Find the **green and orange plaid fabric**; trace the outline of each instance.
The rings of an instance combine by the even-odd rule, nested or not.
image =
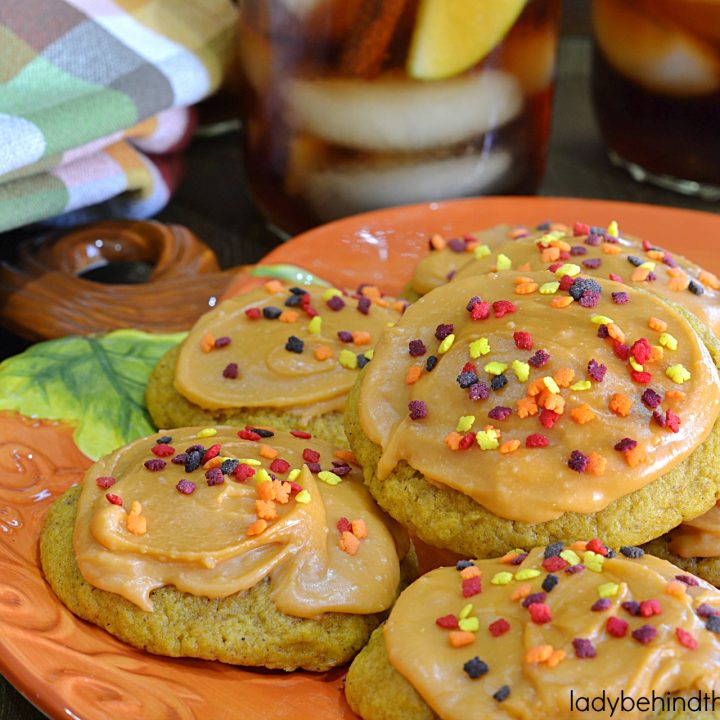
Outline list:
[[[187,136],[192,121],[188,108],[217,89],[231,53],[235,10],[230,0],[0,0],[0,231],[49,218],[73,221],[100,215],[148,216],[160,209],[168,197],[170,184],[162,162],[153,161],[154,154],[171,151]]]

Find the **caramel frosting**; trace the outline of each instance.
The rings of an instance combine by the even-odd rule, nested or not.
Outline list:
[[[566,512],[592,513],[662,476],[693,452],[711,432],[720,408],[718,373],[709,352],[684,315],[655,296],[611,281],[582,277],[579,266],[567,263],[552,274],[506,272],[457,280],[433,291],[408,308],[401,320],[385,332],[365,373],[359,395],[359,418],[365,434],[382,449],[376,473],[381,481],[403,460],[431,482],[463,492],[500,517],[532,523],[550,520]]]
[[[591,229],[577,222],[572,232],[552,231],[540,236],[536,234],[493,246],[490,253],[479,259],[473,259],[458,269],[457,278],[481,275],[498,269],[498,258],[503,255],[511,267],[526,270],[541,270],[563,262],[577,263],[588,277],[608,278],[643,289],[684,306],[707,324],[720,336],[720,279],[683,257],[641,240],[621,235],[617,227],[611,226],[610,231],[600,228]]]
[[[386,610],[393,603],[400,578],[399,559],[408,551],[408,536],[376,507],[362,482],[360,469],[337,457],[329,444],[308,438],[308,433],[276,433],[261,429],[218,428],[178,428],[169,436],[155,435],[132,443],[95,463],[85,475],[74,533],[74,546],[79,568],[85,580],[96,587],[119,594],[145,610],[152,611],[152,590],[170,585],[186,593],[214,599],[249,589],[269,577],[272,597],[280,611],[299,617],[312,617],[330,611],[364,614]]]
[[[404,304],[393,303],[395,309],[373,288],[363,288],[360,294],[345,294],[338,289],[306,288],[290,288],[277,281],[269,281],[264,287],[225,301],[203,316],[192,329],[179,354],[174,384],[179,393],[192,402],[206,409],[248,407],[274,407],[306,417],[342,409],[345,399],[357,376],[357,370],[365,365],[372,354],[372,348],[385,328],[396,321]]]
[[[643,554],[639,548],[622,548],[631,556],[603,557],[607,549],[592,540],[594,550],[582,550],[586,543],[573,544],[574,551],[559,544],[498,560],[462,561],[457,568],[443,567],[422,576],[401,594],[384,628],[385,645],[392,666],[401,673],[442,720],[466,720],[470,718],[510,718],[533,720],[611,716],[607,702],[626,696],[638,700],[656,695],[668,701],[675,695],[720,692],[720,591],[663,560]],[[629,720],[660,711],[659,705],[631,710],[627,704],[613,716]],[[606,696],[605,713],[593,712],[582,701]]]
[[[684,523],[670,533],[669,549],[675,554],[683,558],[708,557],[720,557],[720,500],[718,503],[706,513],[699,517]]]

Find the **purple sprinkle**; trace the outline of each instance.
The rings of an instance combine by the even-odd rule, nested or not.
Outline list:
[[[346,463],[341,462],[337,463],[333,461],[332,473],[333,472],[340,477],[344,477],[351,472],[351,467]]]
[[[195,483],[183,478],[178,482],[176,486],[176,490],[182,494],[189,495],[193,493],[196,487]]]
[[[618,442],[613,446],[616,451],[623,452],[628,451],[633,449],[638,445],[637,441],[629,437],[625,437]]]
[[[595,307],[599,304],[600,298],[600,294],[596,292],[586,291],[581,297],[579,302],[582,307],[590,308]]]
[[[584,659],[596,657],[596,650],[591,640],[584,638],[575,638],[572,642],[575,652],[577,658]]]
[[[419,357],[425,355],[426,351],[426,347],[421,339],[416,339],[409,342],[409,352],[410,356],[415,357]]]
[[[692,587],[699,586],[699,582],[698,579],[691,575],[676,575],[675,579],[687,585]]]
[[[647,282],[653,282],[657,280],[657,275],[652,271],[650,271],[646,277],[645,280]]]
[[[428,412],[426,403],[421,400],[413,400],[408,403],[409,415],[412,420],[419,420],[427,417]]]
[[[436,338],[441,341],[454,332],[454,324],[439,324],[436,329],[435,334]]]
[[[668,253],[666,252],[664,255],[662,262],[667,266],[673,268],[677,267],[677,263],[673,257]]]
[[[198,453],[204,454],[206,450],[206,448],[202,445],[196,444],[186,448],[185,453],[200,452]]]
[[[707,603],[703,603],[697,607],[696,611],[699,616],[705,618],[713,617],[720,614],[720,610],[714,608]]]
[[[221,469],[218,467],[209,469],[205,474],[206,481],[208,486],[213,486],[222,484],[224,481],[224,476]]]
[[[349,331],[342,330],[337,332],[338,337],[341,342],[348,343],[352,342],[353,338],[352,333]]]
[[[622,603],[622,608],[632,616],[640,616],[640,603],[636,601],[626,601]]]
[[[666,415],[660,410],[653,410],[653,418],[658,425],[662,428],[666,427]]]
[[[466,389],[478,383],[479,378],[475,372],[471,371],[466,371],[461,373],[457,376],[456,380],[462,389]]]
[[[575,565],[571,565],[563,570],[567,574],[576,574],[582,572],[587,568],[582,564],[580,563]]]
[[[660,394],[648,387],[643,393],[641,397],[643,404],[650,409],[655,409],[661,404],[662,398]]]
[[[624,291],[620,291],[618,292],[612,292],[611,294],[613,302],[620,305],[628,303],[630,300],[628,293]]]
[[[605,324],[600,324],[598,327],[597,333],[597,337],[604,339],[608,338],[609,336],[608,326]]]
[[[595,612],[599,612],[607,610],[611,607],[611,600],[608,598],[599,598],[591,607],[591,611]]]
[[[581,262],[584,268],[589,269],[596,269],[600,266],[602,262],[600,258],[589,258]]]
[[[589,457],[578,450],[573,450],[567,463],[569,468],[579,473],[585,472],[589,463]]]
[[[642,644],[647,644],[653,640],[657,636],[657,632],[656,628],[649,624],[645,624],[632,632],[632,636],[634,639]]]
[[[570,252],[570,256],[581,256],[587,254],[587,248],[581,245],[576,245],[571,247]]]
[[[544,603],[547,597],[547,593],[544,592],[530,593],[522,602],[522,607],[526,608],[533,604],[540,603]]]
[[[339,311],[345,307],[345,302],[339,295],[334,295],[326,301],[327,307],[336,312]]]
[[[306,464],[311,473],[312,473],[316,474],[320,472],[322,468],[319,462],[308,462],[304,463]]]
[[[466,242],[462,239],[454,238],[447,241],[447,245],[452,251],[457,253],[464,252],[466,248]]]
[[[166,466],[166,462],[163,460],[158,458],[154,458],[148,460],[144,462],[144,465],[147,470],[155,472],[163,470]]]
[[[481,298],[478,296],[473,296],[468,302],[466,306],[466,310],[469,312],[472,311],[473,307],[476,303],[481,301]]]
[[[528,363],[533,367],[538,368],[542,367],[550,360],[550,355],[545,349],[541,349],[535,352],[528,360]]]
[[[228,364],[224,369],[222,374],[224,378],[231,379],[237,379],[239,371],[238,364],[233,362]]]
[[[446,278],[448,282],[452,280],[455,276],[457,272],[458,271],[454,269],[447,273]]]
[[[497,406],[492,409],[488,412],[488,417],[492,419],[501,421],[505,419],[512,414],[512,409],[508,407],[502,406]]]
[[[187,453],[180,453],[176,455],[171,459],[171,462],[175,464],[184,465],[186,461],[188,456]]]
[[[214,344],[214,348],[218,349],[226,347],[231,344],[231,338],[227,336],[223,336],[216,339]]]
[[[481,381],[474,384],[469,388],[468,395],[470,400],[483,400],[489,398],[490,390],[486,383]]]
[[[512,558],[510,562],[511,565],[520,565],[527,558],[528,554],[529,553],[521,553]]]
[[[605,365],[601,363],[598,363],[594,358],[589,361],[587,369],[590,377],[598,382],[602,382],[605,376],[607,369]]]
[[[357,306],[357,310],[364,315],[368,315],[372,303],[370,299],[362,295],[358,300]]]
[[[585,240],[585,244],[592,246],[599,246],[601,242],[601,238],[597,233],[590,232]]]

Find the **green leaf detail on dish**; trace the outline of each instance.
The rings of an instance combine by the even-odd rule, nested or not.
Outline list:
[[[250,272],[250,274],[257,277],[265,277],[306,285],[315,285],[325,287],[331,287],[330,283],[297,266],[289,264],[269,264],[267,265],[256,265]]]
[[[75,427],[73,437],[78,448],[88,457],[95,460],[118,447],[156,431],[144,404],[145,389],[150,373],[162,355],[185,338],[188,333],[154,334],[131,329],[114,331],[103,335],[74,336],[38,343],[23,352],[0,363],[0,410],[12,410],[28,417],[62,421]]]

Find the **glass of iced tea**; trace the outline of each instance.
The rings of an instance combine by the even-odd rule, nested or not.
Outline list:
[[[613,163],[626,168],[636,180],[648,181],[676,191],[715,200],[720,199],[720,0],[594,0],[593,19],[595,42],[592,78],[592,90],[597,120]]]
[[[535,193],[540,183],[546,156],[561,0],[241,0],[238,45],[243,87],[244,154],[249,184],[257,203],[272,225],[289,234],[325,221],[379,207],[473,195]]]

